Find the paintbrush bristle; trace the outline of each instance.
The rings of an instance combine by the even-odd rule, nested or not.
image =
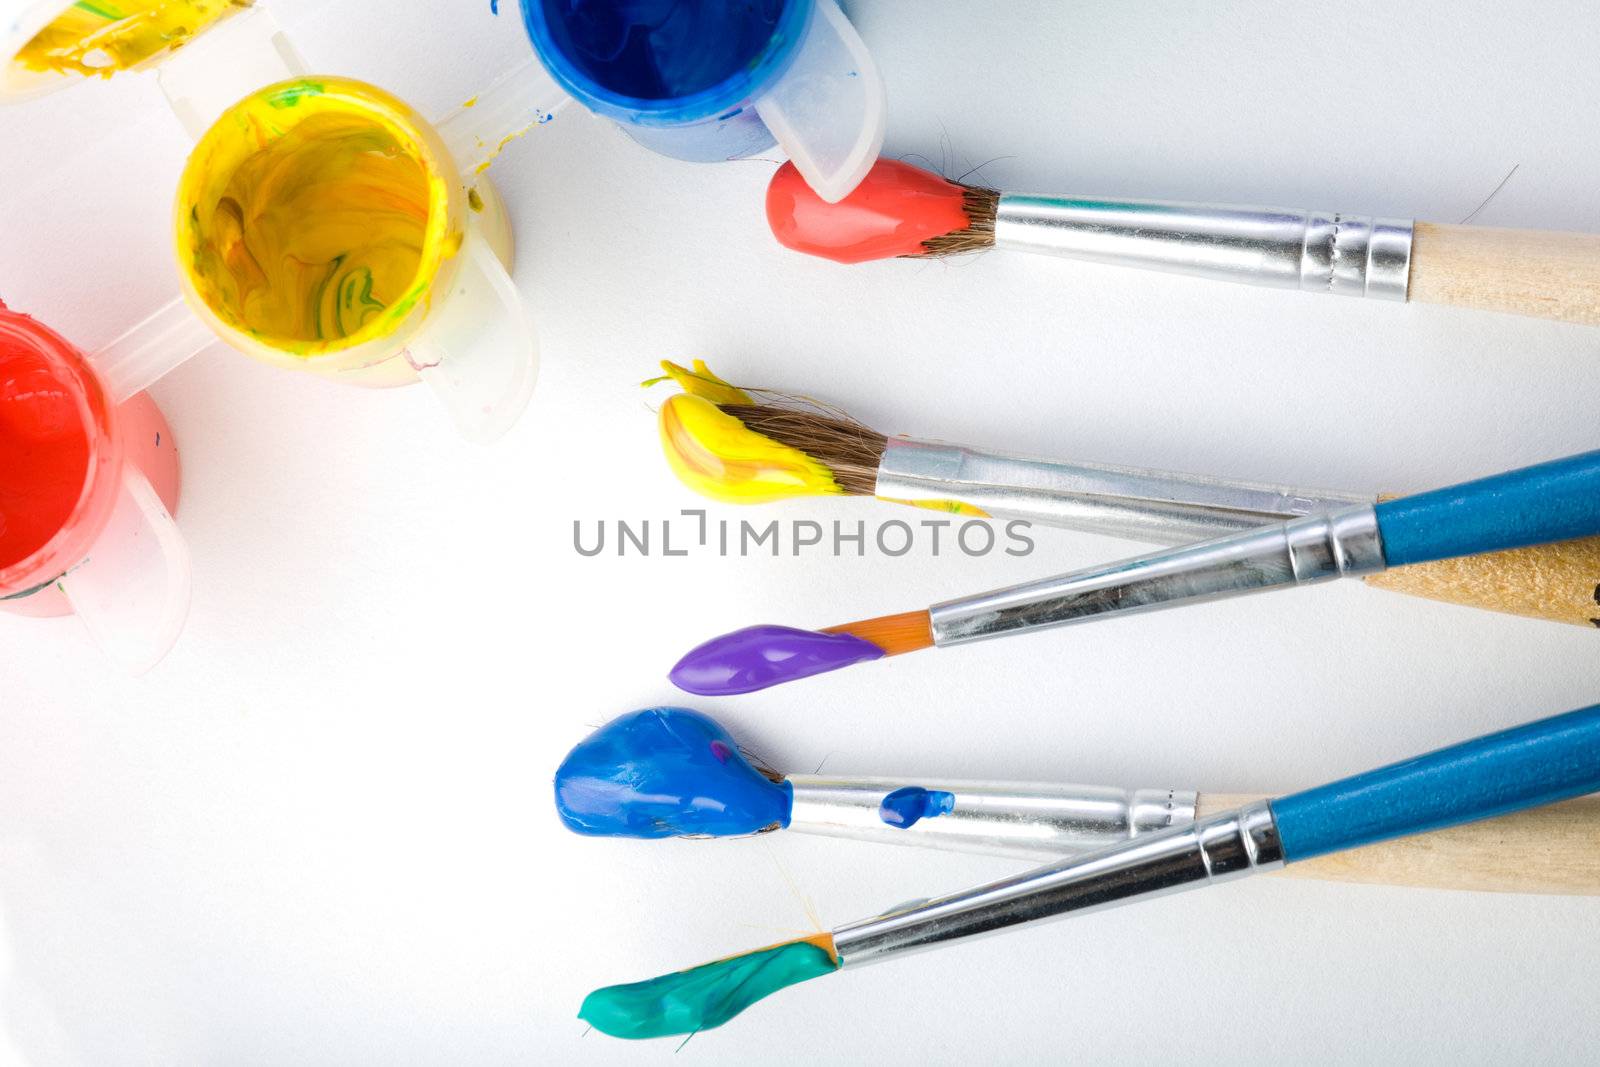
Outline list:
[[[963,208],[968,220],[968,227],[931,238],[921,243],[924,250],[920,255],[901,258],[941,257],[988,250],[994,246],[996,216],[1000,193],[994,190],[951,182],[963,188]]]
[[[740,421],[750,430],[804,453],[831,471],[836,482],[847,494],[869,496],[875,495],[878,466],[888,443],[888,437],[845,417],[805,409],[763,404],[720,404],[721,410]]]
[[[888,657],[927,648],[934,645],[930,614],[927,609],[859,621],[828,628],[823,632],[834,633],[847,633],[880,647]]]

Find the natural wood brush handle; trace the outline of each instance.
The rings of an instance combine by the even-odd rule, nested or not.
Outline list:
[[[1282,874],[1325,880],[1431,888],[1538,894],[1600,895],[1600,794],[1515,813],[1488,820],[1384,842],[1289,865]],[[1263,798],[1255,795],[1201,794],[1196,805],[1199,817],[1229,810]]]
[[[1396,568],[1366,577],[1368,583],[1381,588],[1442,601],[1589,627],[1600,627],[1600,537],[1583,539]]]
[[[1417,223],[1414,228],[1408,300],[1490,310],[1600,326],[1600,234],[1535,231]]]

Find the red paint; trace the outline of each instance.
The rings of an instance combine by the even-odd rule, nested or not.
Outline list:
[[[0,302],[0,596],[19,591],[8,587],[33,575],[7,572],[33,557],[84,516],[91,462],[99,459],[95,445],[107,415],[98,382],[78,352],[60,336],[26,316],[8,310]]]
[[[829,205],[811,190],[792,163],[784,163],[770,182],[766,202],[768,221],[777,240],[790,249],[848,264],[922,253],[924,240],[969,228],[969,221],[963,206],[963,187],[900,161],[878,159],[860,186],[842,201]]]

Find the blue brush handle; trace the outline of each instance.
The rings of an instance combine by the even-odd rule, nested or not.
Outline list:
[[[1398,566],[1566,540],[1600,534],[1600,451],[1594,451],[1464,484],[1377,504],[1376,511],[1388,565]]]
[[[1599,705],[1483,737],[1270,802],[1288,863],[1392,838],[1482,819],[1600,791],[1600,709]]]

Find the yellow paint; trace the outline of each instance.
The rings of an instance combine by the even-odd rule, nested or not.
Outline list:
[[[734,386],[712,373],[705,362],[697,359],[692,370],[664,359],[660,365],[667,374],[646,381],[641,385],[648,387],[670,379],[675,382],[687,393],[701,397],[719,405],[754,405],[758,402],[746,392]]]
[[[843,494],[828,468],[802,452],[753,431],[705,397],[687,393],[670,396],[660,411],[660,436],[669,464],[680,480],[700,494],[728,503],[757,504],[798,496]]]
[[[450,210],[452,174],[417,119],[403,103],[373,87],[347,79],[297,79],[256,92],[225,112],[195,147],[179,185],[177,243],[180,266],[194,293],[224,323],[281,353],[310,358],[388,336],[425,304],[440,267],[459,249],[463,235]]]
[[[988,513],[970,504],[952,500],[908,500],[881,496],[876,498],[882,501],[977,518],[992,518]]]
[[[226,15],[249,6],[254,0],[83,0],[70,6],[34,36],[16,55],[14,61],[31,71],[109,76],[176,49]]]

